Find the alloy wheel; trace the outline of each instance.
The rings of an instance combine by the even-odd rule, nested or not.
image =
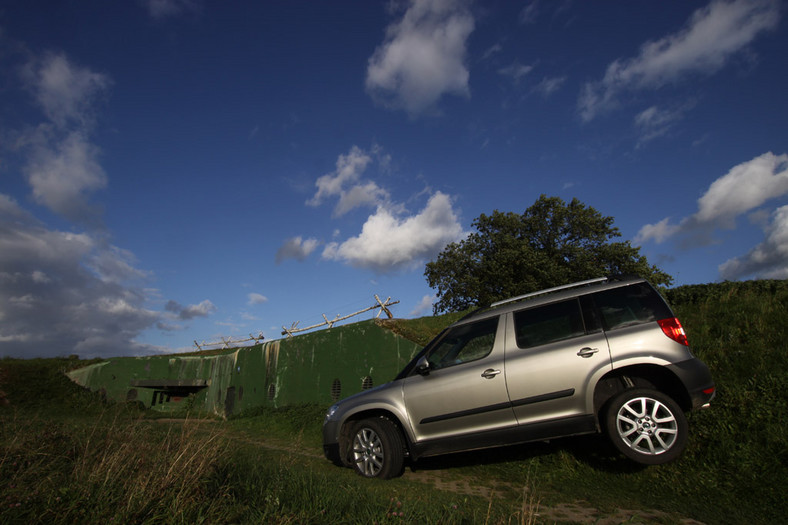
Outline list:
[[[360,472],[369,477],[376,477],[383,467],[384,461],[384,452],[383,445],[380,438],[376,432],[368,427],[360,428],[356,434],[353,443],[353,460]]]
[[[671,410],[664,404],[658,400],[648,397],[636,397],[629,400],[621,406],[617,413],[616,424],[618,435],[629,448],[641,454],[652,455],[663,454],[671,448],[677,439],[678,425],[676,418]]]

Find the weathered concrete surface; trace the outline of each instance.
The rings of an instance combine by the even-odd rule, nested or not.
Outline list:
[[[158,410],[171,410],[184,404],[224,417],[258,406],[282,406],[305,403],[329,404],[334,400],[389,381],[422,348],[370,320],[233,350],[223,355],[205,356],[180,356],[176,355],[116,358],[69,372],[69,377],[80,385],[105,394],[107,398],[116,401],[137,401]]]

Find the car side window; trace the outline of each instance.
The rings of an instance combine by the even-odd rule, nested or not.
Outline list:
[[[525,349],[585,335],[585,331],[579,305],[577,299],[570,300],[519,311],[514,313],[517,347]]]
[[[480,322],[459,326],[449,331],[427,357],[431,369],[435,370],[473,361],[486,357],[492,350],[498,323],[498,316]]]
[[[594,294],[594,301],[601,314],[602,320],[605,330],[612,330],[629,326],[651,322],[672,316],[667,306],[658,294],[645,282],[613,289]]]

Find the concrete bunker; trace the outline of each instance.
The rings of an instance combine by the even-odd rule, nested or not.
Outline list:
[[[119,402],[134,401],[154,410],[165,411],[183,410],[187,402],[189,408],[225,417],[259,406],[278,407],[303,403],[330,404],[338,399],[374,387],[373,376],[382,383],[394,378],[404,365],[420,350],[420,346],[394,333],[374,319],[239,348],[230,349],[214,355],[195,354],[115,358],[69,372],[69,378],[94,391],[105,391],[107,399]]]

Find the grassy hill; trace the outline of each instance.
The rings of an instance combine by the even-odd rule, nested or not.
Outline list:
[[[788,512],[784,484],[788,476],[788,395],[788,281],[755,281],[678,287],[665,293],[687,331],[694,352],[710,366],[719,390],[711,408],[690,416],[691,438],[685,454],[671,465],[643,468],[616,457],[601,438],[576,438],[431,459],[399,479],[380,483],[361,479],[348,470],[336,468],[322,458],[320,431],[324,406],[309,406],[264,410],[252,416],[217,422],[191,415],[189,424],[154,420],[150,411],[109,403],[69,382],[62,372],[87,363],[74,359],[0,360],[0,523],[201,523],[395,523],[569,523],[581,520],[577,514],[562,514],[555,509],[584,508],[587,522],[675,523],[686,517],[708,523],[778,523]],[[392,329],[422,344],[457,316],[401,321]],[[439,488],[425,483],[425,477],[446,480]],[[456,488],[468,486],[488,492],[463,491]]]

